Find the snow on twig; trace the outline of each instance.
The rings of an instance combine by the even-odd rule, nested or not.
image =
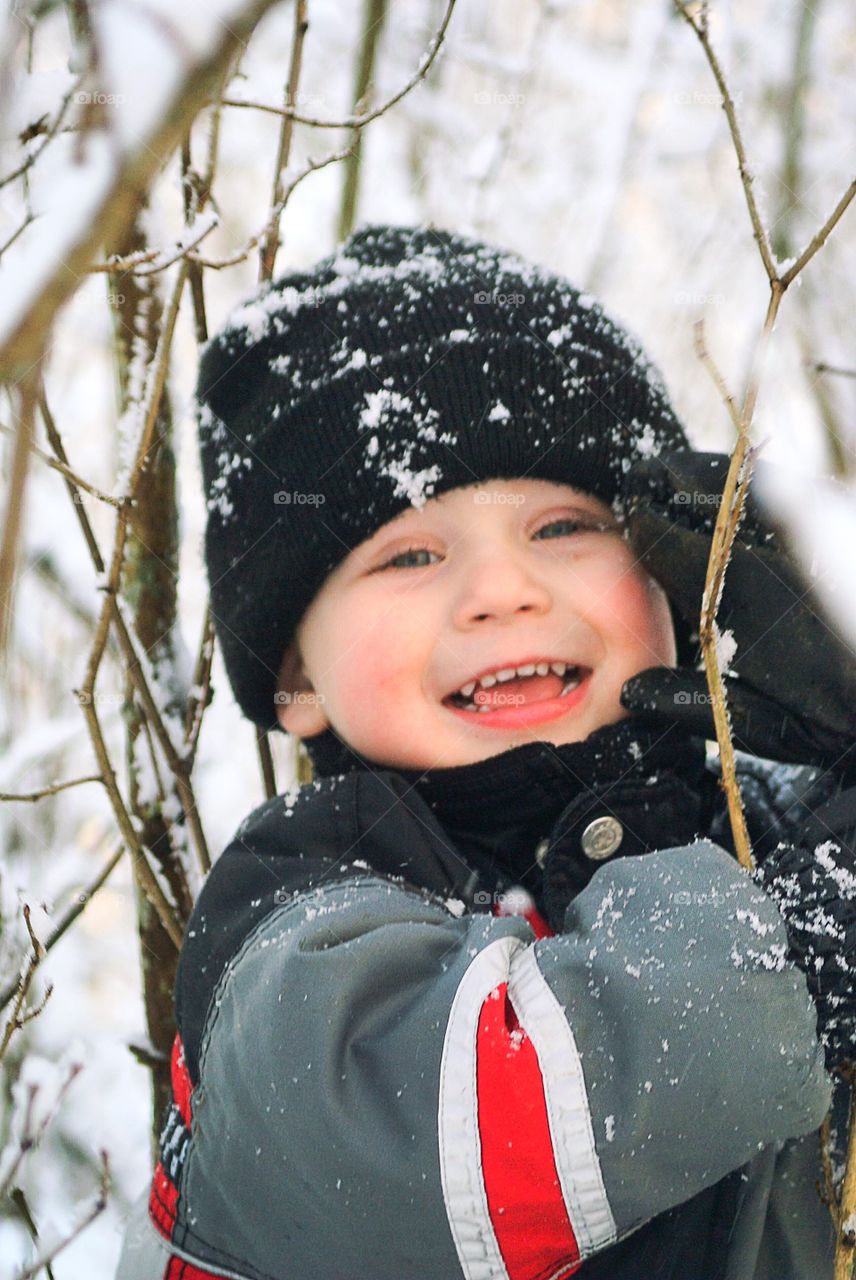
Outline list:
[[[108,0],[90,15],[103,60],[101,96],[109,99],[109,128],[87,130],[78,163],[65,163],[42,190],[38,216],[12,258],[4,259],[0,276],[0,371],[15,380],[27,370],[44,344],[54,316],[85,275],[100,243],[115,243],[132,218],[142,192],[183,135],[196,113],[210,98],[235,50],[241,47],[273,0],[194,0],[177,7],[168,0],[151,0],[136,6],[125,0]],[[55,137],[53,148],[66,140]]]

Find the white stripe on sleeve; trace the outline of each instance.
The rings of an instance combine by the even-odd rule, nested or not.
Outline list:
[[[478,953],[466,970],[455,995],[446,1032],[440,1075],[438,1126],[441,1178],[447,1215],[465,1280],[508,1280],[508,1276],[490,1219],[482,1173],[476,1073],[477,1031],[483,1003],[496,987],[507,981],[512,958],[525,946],[518,938],[506,937],[496,940]]]
[[[554,1155],[566,1207],[583,1259],[616,1241],[616,1226],[607,1197],[595,1144],[580,1055],[566,1015],[538,966],[534,948],[529,946],[513,957],[509,976],[508,993],[520,1024],[533,1044],[541,1070]]]

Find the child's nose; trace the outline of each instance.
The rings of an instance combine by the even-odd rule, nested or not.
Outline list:
[[[456,623],[465,627],[491,618],[502,622],[520,612],[545,612],[551,607],[552,597],[548,588],[532,569],[505,548],[487,551],[472,559],[465,569],[458,599]]]

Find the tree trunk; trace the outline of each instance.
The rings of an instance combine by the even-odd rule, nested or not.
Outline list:
[[[129,610],[137,645],[146,655],[157,684],[158,699],[163,715],[173,727],[183,715],[183,693],[176,678],[175,649],[178,559],[178,522],[170,399],[166,388],[160,403],[149,459],[142,474],[130,520],[122,582],[122,599]],[[141,841],[166,884],[184,922],[189,916],[193,900],[186,869],[173,838],[167,813],[180,815],[173,821],[180,831],[183,815],[176,803],[171,777],[160,756],[158,770],[153,769],[150,752],[153,744],[139,704],[133,697],[127,680],[126,714],[130,809],[138,821]],[[136,895],[142,973],[153,1092],[153,1143],[155,1150],[164,1110],[170,1098],[170,1052],[175,1033],[173,996],[178,953],[138,884]],[[135,276],[127,272],[109,276],[120,408],[123,413],[140,398],[142,377],[154,354],[161,328],[163,307],[157,284],[159,276]],[[124,256],[147,246],[139,214],[126,241],[109,248]]]

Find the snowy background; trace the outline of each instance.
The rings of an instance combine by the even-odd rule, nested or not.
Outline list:
[[[441,56],[424,83],[364,132],[359,221],[433,222],[490,239],[543,263],[596,294],[642,341],[660,367],[696,446],[729,449],[734,434],[717,392],[693,351],[693,321],[704,317],[709,348],[734,391],[743,388],[769,293],[751,231],[718,93],[697,41],[666,0],[459,0]],[[46,1012],[15,1039],[8,1059],[0,1146],[13,1139],[11,1091],[37,1080],[43,1105],[71,1062],[81,1066],[39,1150],[28,1158],[20,1181],[45,1241],[68,1232],[96,1193],[99,1147],[109,1152],[113,1185],[108,1209],[53,1265],[57,1280],[110,1275],[118,1254],[122,1219],[150,1173],[148,1074],[126,1047],[143,1033],[134,906],[128,867],[124,862],[46,961],[35,991],[55,984]],[[805,83],[797,97],[801,139],[794,181],[785,159],[803,5],[786,0],[713,3],[711,28],[739,108],[764,214],[781,259],[799,252],[856,172],[856,13],[850,0],[819,0],[814,9]],[[22,792],[96,770],[75,689],[82,680],[99,598],[90,561],[60,476],[34,459],[27,494],[23,555],[0,723],[0,792]],[[809,513],[806,535],[825,535],[813,473],[829,470],[825,427],[835,426],[852,461],[856,447],[856,356],[852,298],[856,267],[856,212],[851,211],[783,303],[762,388],[756,436],[770,439],[766,453],[799,469],[797,514]],[[40,935],[102,865],[116,838],[113,817],[101,788],[93,783],[32,804],[0,804],[3,928],[0,938],[0,977],[12,976],[23,951],[19,905],[29,902]],[[54,333],[46,374],[47,393],[74,469],[106,491],[114,491],[120,464],[106,276],[93,274],[77,288]],[[239,716],[218,660],[214,670],[215,698],[205,717],[194,780],[211,852],[220,851],[242,818],[264,798],[252,728]],[[266,221],[278,119],[234,108],[224,112],[216,195],[221,225],[204,241],[207,256],[226,257]],[[201,550],[204,520],[191,411],[196,352],[187,294],[179,319],[171,371],[182,520],[181,625],[189,662],[198,642],[206,599]],[[349,113],[363,6],[311,0],[300,109],[327,118]],[[34,27],[29,75],[22,68],[7,95],[2,174],[21,162],[16,135],[57,104],[73,82],[65,13],[47,8]],[[343,170],[332,164],[300,184],[286,212],[276,273],[312,263],[334,247]],[[441,0],[400,0],[391,6],[380,45],[376,101],[394,92],[412,75],[445,9]],[[287,71],[293,22],[291,5],[279,4],[261,20],[228,95],[278,105]],[[126,59],[123,118],[141,120],[160,67],[143,42],[125,40],[116,26],[116,60]],[[256,288],[257,255],[206,278],[209,327],[214,333],[232,305]],[[149,221],[151,243],[171,245],[182,230],[177,166],[171,163],[156,182]],[[61,224],[83,206],[61,202],[62,146],[32,177],[32,197]],[[20,1222],[0,1217],[0,1276],[12,1275],[32,1254]],[[292,166],[346,144],[345,134],[297,126]],[[26,235],[3,258],[0,286],[6,305],[32,266]],[[0,187],[0,245],[22,218],[20,183]],[[101,707],[115,761],[124,759],[118,674],[115,704]],[[290,744],[280,735],[273,745],[280,791],[294,777]],[[103,546],[110,546],[111,516],[94,500],[88,509]],[[832,533],[832,558],[853,528],[852,509]],[[8,467],[11,440],[3,435],[0,454]],[[174,0],[172,12],[193,11],[187,0]],[[851,374],[817,373],[817,362]],[[204,118],[193,146],[204,147]]]

